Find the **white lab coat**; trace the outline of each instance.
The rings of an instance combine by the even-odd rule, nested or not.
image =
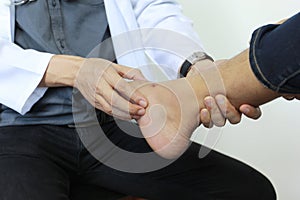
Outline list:
[[[182,14],[180,5],[174,0],[104,0],[113,43],[117,58],[118,63],[129,66],[141,68],[146,77],[153,80],[157,80],[154,74],[159,71],[169,79],[173,79],[177,77],[177,73],[180,65],[186,57],[194,51],[203,51],[197,35],[193,29],[191,21]],[[31,50],[24,50],[13,43],[14,39],[14,27],[15,17],[14,6],[6,4],[1,0],[0,7],[0,104],[3,104],[22,114],[28,112],[33,105],[43,96],[47,88],[37,88],[50,60],[53,55],[48,53]],[[188,51],[181,51],[183,48],[181,42],[182,34],[196,45],[189,45]],[[167,50],[158,50],[165,39],[170,39],[169,35],[174,35],[174,41],[170,40],[173,45],[168,45],[164,46]],[[149,62],[156,64],[157,68],[149,67]],[[160,31],[149,31],[148,27],[154,29]],[[177,47],[180,52],[175,52]],[[131,51],[136,49],[140,51]],[[155,48],[148,48],[153,46]]]

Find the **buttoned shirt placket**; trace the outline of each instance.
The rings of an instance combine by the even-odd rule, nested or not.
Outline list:
[[[60,0],[47,0],[48,3],[49,13],[51,21],[51,30],[53,34],[55,41],[56,44],[60,52],[63,54],[71,55],[74,54],[68,47],[66,43],[64,31],[63,26],[63,20],[61,10]]]

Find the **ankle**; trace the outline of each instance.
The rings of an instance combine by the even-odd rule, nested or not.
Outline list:
[[[188,83],[189,83],[193,90],[198,102],[199,108],[200,110],[205,107],[204,102],[204,98],[211,95],[206,84],[203,78],[198,73],[197,75],[193,75],[186,78],[185,78]]]

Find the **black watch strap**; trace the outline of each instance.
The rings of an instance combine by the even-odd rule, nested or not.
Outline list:
[[[180,71],[180,78],[186,77],[192,65],[193,65],[197,62],[201,61],[202,60],[208,59],[212,61],[213,62],[214,62],[213,58],[206,54],[207,53],[201,52],[196,52],[194,53],[190,56],[190,57],[185,60],[181,66]]]
[[[188,72],[189,72],[190,69],[193,64],[187,60],[185,60],[180,69],[180,78],[186,77]]]

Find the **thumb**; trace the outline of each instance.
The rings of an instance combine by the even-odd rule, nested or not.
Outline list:
[[[241,105],[239,109],[241,113],[242,113],[247,116],[247,117],[255,120],[260,118],[262,114],[262,113],[259,107],[255,107],[247,104],[242,104],[244,105]]]

